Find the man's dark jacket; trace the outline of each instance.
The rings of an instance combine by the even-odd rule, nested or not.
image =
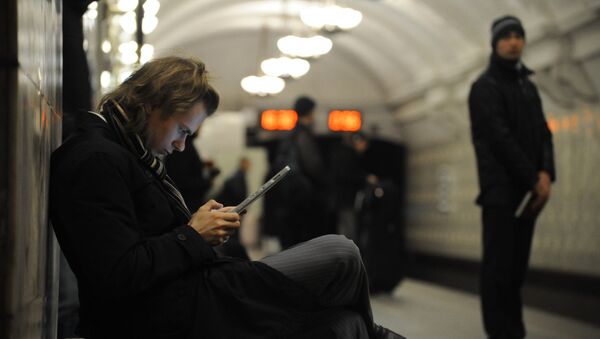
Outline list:
[[[481,205],[499,205],[514,204],[519,201],[525,192],[533,189],[538,179],[538,171],[547,171],[555,181],[552,137],[544,116],[541,102],[537,88],[528,78],[533,72],[523,65],[517,67],[516,63],[504,60],[494,54],[486,71],[473,83],[469,97],[469,104],[472,138],[475,149],[479,176],[480,192],[477,203]]]
[[[80,294],[80,335],[87,338],[245,338],[294,337],[291,333],[306,333],[315,315],[313,302],[307,293],[280,273],[262,263],[226,257],[217,257],[203,238],[180,217],[158,180],[127,150],[118,143],[115,135],[100,118],[90,113],[81,118],[84,126],[51,155],[50,217],[61,247],[77,278]]]

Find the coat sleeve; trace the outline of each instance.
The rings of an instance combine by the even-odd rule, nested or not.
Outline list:
[[[514,180],[527,188],[531,188],[536,184],[538,177],[536,170],[534,166],[523,151],[511,131],[502,113],[502,102],[500,94],[497,89],[490,85],[477,82],[472,86],[469,98],[469,108],[473,140],[476,148],[478,143],[483,143],[487,145],[500,164],[505,167],[507,171]]]
[[[541,165],[540,170],[546,171],[550,176],[553,183],[556,179],[556,173],[554,159],[554,153],[552,135],[547,122],[544,116],[542,108],[542,104],[541,100],[539,96],[539,92],[536,87],[532,83],[537,100],[540,108],[540,113],[538,122],[540,125],[542,140]]]
[[[304,171],[310,178],[314,182],[318,184],[323,184],[325,180],[324,173],[325,173],[324,166],[316,140],[309,136],[307,132],[300,132],[297,136],[296,146],[299,154],[300,162]]]
[[[188,271],[199,267],[215,258],[211,248],[190,226],[182,225],[161,235],[149,237],[144,235],[139,226],[135,211],[135,205],[126,178],[130,175],[124,165],[117,160],[105,154],[93,154],[74,169],[71,179],[58,181],[64,186],[56,189],[64,190],[54,204],[54,214],[53,223],[59,223],[61,245],[74,269],[78,275],[78,279],[84,279],[87,286],[92,286],[93,291],[109,298],[142,294],[152,288],[180,277]]]

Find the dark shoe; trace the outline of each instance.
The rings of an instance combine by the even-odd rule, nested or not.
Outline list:
[[[406,339],[406,338],[384,327],[379,325],[375,325],[375,339]]]

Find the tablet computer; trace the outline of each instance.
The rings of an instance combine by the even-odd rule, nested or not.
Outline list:
[[[256,191],[249,196],[234,208],[232,212],[240,213],[244,211],[248,206],[263,195],[280,181],[290,172],[290,166],[286,166],[265,183]]]
[[[533,193],[532,191],[528,191],[524,196],[521,201],[515,212],[515,217],[517,218],[521,217],[526,209],[531,203],[534,197]]]

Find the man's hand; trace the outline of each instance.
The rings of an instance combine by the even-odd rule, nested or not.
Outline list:
[[[372,184],[370,185],[375,185],[379,182],[379,178],[376,175],[372,174],[368,174],[366,178],[367,183]]]
[[[550,197],[551,186],[551,182],[550,175],[544,171],[540,171],[538,174],[538,181],[534,188],[535,198],[531,204],[531,210],[536,217],[541,211]]]
[[[213,200],[211,200],[202,206],[193,214],[191,219],[188,223],[188,225],[195,229],[203,238],[208,243],[213,246],[219,245],[227,241],[231,233],[232,232],[240,227],[240,216],[236,213],[230,211],[235,207],[223,207],[223,205]]]

